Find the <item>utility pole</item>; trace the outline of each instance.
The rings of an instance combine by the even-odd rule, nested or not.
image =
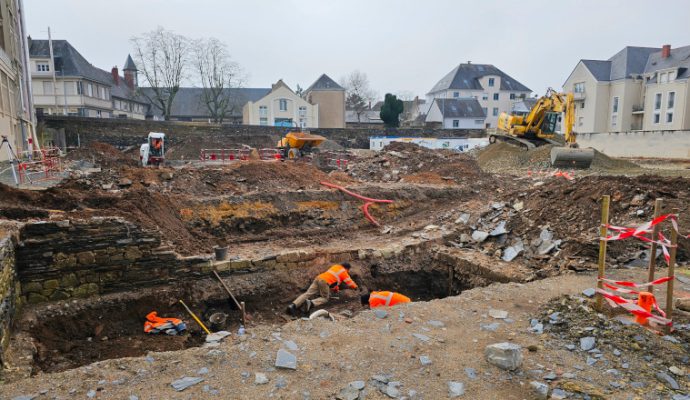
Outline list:
[[[50,27],[48,27],[48,40],[49,46],[50,62],[50,66],[52,73],[53,86],[55,111],[57,115],[58,105],[57,87],[56,74],[53,47]],[[66,113],[66,110],[63,110],[63,113]]]

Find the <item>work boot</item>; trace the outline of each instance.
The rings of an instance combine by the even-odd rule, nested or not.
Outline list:
[[[297,317],[297,308],[295,304],[293,303],[291,303],[287,308],[287,312],[294,317]]]

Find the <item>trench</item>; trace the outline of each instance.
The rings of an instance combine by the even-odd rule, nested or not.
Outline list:
[[[201,291],[209,293],[208,288],[218,283],[209,279],[206,287],[200,289],[197,282],[186,283],[181,288],[171,286],[152,288],[82,300],[79,305],[50,304],[23,319],[30,327],[24,331],[29,335],[36,349],[34,353],[32,374],[58,372],[108,359],[143,356],[150,352],[173,351],[204,345],[205,336],[201,329],[177,302],[178,297],[184,300],[212,330],[227,330],[236,335],[241,319],[241,313],[230,299],[220,290],[215,291],[201,300],[195,301]],[[378,272],[378,264],[373,264],[367,276],[353,275],[353,279],[369,290],[390,290],[404,293],[415,301],[425,301],[446,297],[449,293],[449,274],[442,269],[424,268],[413,271]],[[245,301],[250,319],[246,330],[262,325],[279,325],[291,320],[284,311],[289,301],[301,293],[305,287],[293,287],[287,292],[277,292],[263,295],[258,293],[240,297],[239,301]],[[187,324],[187,332],[178,336],[145,334],[143,330],[144,317],[153,310],[157,311],[159,316],[180,318]],[[348,309],[353,316],[362,310],[358,291],[340,290],[339,298],[330,300],[326,308],[333,313],[341,313]],[[212,324],[209,319],[215,312],[227,315],[226,324]],[[452,285],[457,289],[471,287],[466,283],[455,281]]]

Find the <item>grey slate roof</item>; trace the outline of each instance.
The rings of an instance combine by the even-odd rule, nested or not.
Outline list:
[[[665,59],[661,57],[661,48],[637,47],[628,46],[617,53],[608,60],[581,60],[598,81],[611,81],[630,78],[631,75],[648,74],[661,69],[679,68],[677,79],[684,79],[689,77],[690,61],[690,46],[671,49],[671,55]]]
[[[310,87],[305,90],[305,92],[316,91],[320,90],[333,91],[345,91],[345,89],[328,76],[326,74],[322,74]]]
[[[111,72],[106,71],[96,67],[91,64],[66,40],[53,40],[53,53],[55,58],[56,76],[65,77],[78,77],[93,81],[110,86],[111,90],[111,96],[113,97],[146,103],[146,101],[138,97],[135,91],[130,89],[125,82],[124,77],[120,76],[118,82],[116,83]],[[49,44],[47,40],[35,40],[31,39],[29,47],[30,58],[50,58]]]
[[[441,99],[438,98],[433,100],[438,106],[441,111],[444,118],[485,118],[486,114],[477,100],[472,98],[463,98]]]
[[[202,99],[203,88],[196,88],[184,87],[180,88],[173,101],[171,111],[171,115],[174,117],[209,118],[209,114],[208,110]],[[226,90],[233,104],[230,116],[242,116],[242,108],[247,102],[251,101],[255,102],[267,95],[272,90],[269,88],[231,88]],[[160,110],[155,107],[150,106],[150,114],[157,116],[162,116]],[[152,96],[152,89],[147,87],[140,87],[140,91]]]
[[[661,51],[650,54],[644,69],[644,73],[650,73],[664,69],[678,68],[678,74],[676,79],[685,79],[690,78],[690,46],[683,46],[685,47],[673,48],[671,49],[671,53],[669,57],[665,59],[661,57]]]
[[[135,71],[138,69],[137,68],[131,56],[132,55],[128,55],[127,59],[123,68],[124,71],[131,70],[131,71]]]
[[[581,60],[581,61],[593,75],[597,81],[608,81],[610,77],[611,69],[611,61],[595,60]]]
[[[479,82],[480,78],[489,75],[500,76],[500,90],[525,91],[531,91],[531,90],[496,67],[490,64],[473,64],[460,64],[440,80],[428,93],[434,93],[439,91],[451,89],[472,90],[482,90],[484,89]]]
[[[626,79],[632,74],[640,74],[644,72],[645,65],[650,55],[651,54],[660,50],[659,48],[641,47],[636,47],[628,46],[610,58],[611,64],[610,80]]]

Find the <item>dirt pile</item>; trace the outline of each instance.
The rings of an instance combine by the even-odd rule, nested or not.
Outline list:
[[[553,145],[544,145],[528,151],[522,148],[502,142],[497,142],[477,151],[476,155],[478,163],[484,171],[491,172],[496,172],[509,173],[516,170],[529,170],[551,169],[550,154]],[[639,170],[639,166],[629,161],[613,159],[595,150],[595,156],[589,171],[602,172],[616,171]]]
[[[385,147],[382,151],[375,153],[372,157],[360,159],[349,167],[349,174],[355,178],[366,181],[403,182],[441,184],[451,184],[475,180],[484,176],[476,161],[469,155],[446,150],[432,150],[414,144],[395,142]]]
[[[680,209],[679,224],[683,232],[690,230],[690,208],[686,200],[690,197],[690,180],[683,178],[664,178],[643,175],[638,177],[615,177],[593,176],[570,181],[563,179],[550,179],[545,184],[538,186],[523,198],[525,212],[522,213],[524,220],[513,224],[513,228],[519,232],[541,226],[546,226],[555,231],[557,236],[573,242],[572,250],[590,258],[596,259],[598,244],[596,240],[600,218],[600,200],[603,195],[611,195],[610,212],[610,223],[619,226],[638,226],[652,218],[655,198],[664,198],[665,213],[676,207]],[[642,242],[634,240],[609,243],[609,257],[623,264],[645,247]],[[686,259],[690,254],[690,241],[682,239],[679,243],[679,258]]]
[[[73,161],[80,160],[91,161],[96,165],[105,168],[117,167],[123,165],[134,166],[138,165],[138,151],[125,153],[108,144],[99,142],[92,142],[85,146],[68,152],[66,158]]]

